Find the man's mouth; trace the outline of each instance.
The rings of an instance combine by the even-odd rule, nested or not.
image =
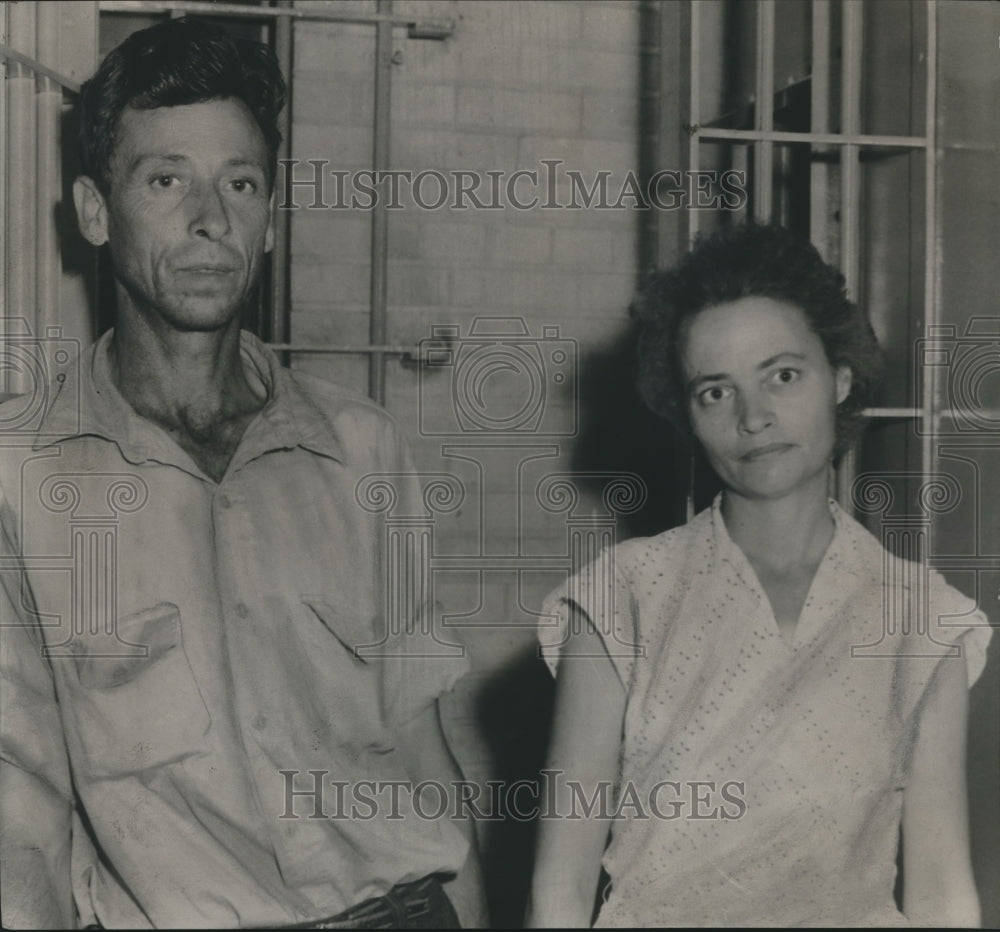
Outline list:
[[[229,265],[219,264],[202,264],[181,267],[177,270],[184,274],[194,274],[221,275],[230,274],[238,270],[234,267]]]

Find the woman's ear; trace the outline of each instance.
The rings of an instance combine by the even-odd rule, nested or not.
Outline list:
[[[852,372],[849,366],[843,365],[837,368],[835,374],[835,380],[837,403],[838,405],[844,401],[848,396],[850,392],[852,384]]]
[[[87,241],[95,246],[100,246],[108,241],[107,205],[106,201],[93,179],[85,175],[76,177],[73,186],[73,195],[80,232]]]

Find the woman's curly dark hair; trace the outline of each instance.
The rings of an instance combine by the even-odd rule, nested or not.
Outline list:
[[[812,244],[778,225],[747,224],[725,228],[709,237],[700,237],[691,252],[674,269],[653,273],[631,308],[640,325],[637,386],[641,396],[650,409],[679,428],[688,438],[692,436],[680,354],[685,324],[704,309],[748,297],[766,297],[800,308],[825,348],[827,358],[832,367],[848,366],[853,376],[849,395],[837,408],[835,458],[839,458],[851,445],[864,425],[862,410],[872,402],[882,376],[883,356],[866,315],[847,298],[844,276],[824,261]]]
[[[119,120],[125,107],[144,109],[178,106],[229,98],[239,99],[248,107],[263,135],[269,154],[269,183],[273,186],[278,148],[282,139],[277,120],[286,98],[286,87],[274,52],[261,42],[230,36],[222,27],[201,20],[173,19],[133,33],[107,55],[94,75],[83,86],[81,92],[79,140],[83,172],[91,177],[106,196],[110,188],[110,170]]]

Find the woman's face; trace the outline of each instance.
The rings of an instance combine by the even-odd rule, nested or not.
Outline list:
[[[820,338],[813,332],[804,313],[795,306],[764,297],[748,297],[700,311],[683,330],[682,358],[690,423],[712,466],[729,490],[749,498],[773,500],[814,485],[825,494],[828,469],[835,442],[836,407],[850,392],[851,376],[848,366],[834,370],[828,361]]]

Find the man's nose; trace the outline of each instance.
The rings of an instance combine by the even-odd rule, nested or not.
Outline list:
[[[755,392],[751,394],[741,395],[739,414],[739,428],[743,433],[755,434],[760,432],[773,424],[775,420],[775,413],[769,397],[764,392]]]
[[[192,217],[189,229],[192,235],[199,236],[214,241],[219,240],[229,232],[230,224],[226,206],[217,188],[212,184],[198,185],[191,193],[192,203]]]

